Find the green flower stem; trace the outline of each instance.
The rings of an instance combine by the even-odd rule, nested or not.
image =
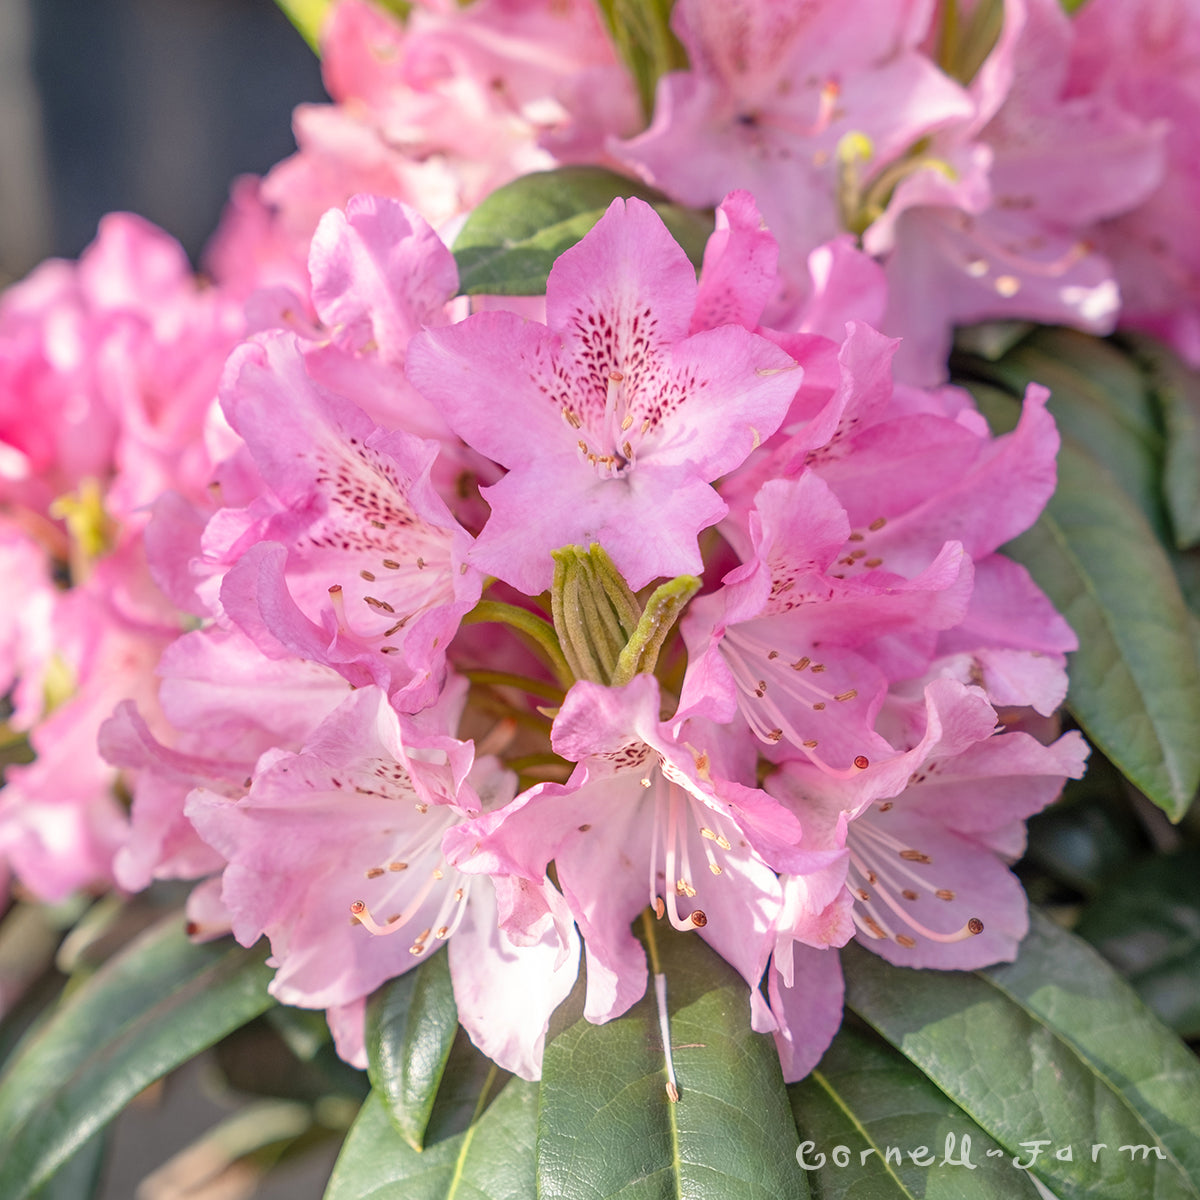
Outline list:
[[[530,694],[561,704],[564,697],[563,689],[545,681],[513,673],[480,669],[470,669],[459,672],[474,684],[494,686],[509,686]]]
[[[488,623],[506,624],[528,637],[539,647],[565,690],[569,689],[576,679],[564,656],[553,626],[544,619],[520,607],[499,601],[481,600],[463,619],[463,624]]]

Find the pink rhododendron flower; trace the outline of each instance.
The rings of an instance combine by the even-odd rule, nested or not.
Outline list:
[[[693,268],[654,212],[641,200],[616,201],[587,237],[557,260],[548,282],[546,327],[504,312],[483,313],[414,339],[409,351],[409,376],[469,444],[509,469],[509,473],[483,493],[493,511],[469,556],[474,565],[532,594],[550,584],[550,551],[563,545],[601,543],[634,589],[657,577],[700,569],[696,535],[726,511],[709,482],[739,465],[758,441],[774,432],[799,382],[794,360],[764,339],[731,325],[687,335],[698,300]]]
[[[720,776],[702,732],[697,724],[678,734],[659,720],[659,692],[655,678],[639,675],[623,689],[607,689],[582,681],[571,690],[555,722],[552,743],[557,753],[579,764],[565,785],[543,784],[517,798],[512,805],[454,830],[445,839],[450,860],[465,870],[515,876],[536,884],[552,859],[568,908],[582,931],[587,959],[588,992],[584,1015],[597,1022],[622,1014],[646,989],[644,950],[630,932],[630,923],[649,902],[678,929],[695,929],[743,974],[753,991],[770,955],[769,933],[778,912],[781,891],[773,868],[797,871],[822,869],[831,855],[801,853],[796,847],[800,829],[789,813],[759,790]]]
[[[463,1023],[481,1048],[507,1068],[536,1079],[549,1015],[574,984],[578,951],[571,931],[551,921],[518,945],[497,930],[493,885],[455,871],[441,854],[442,834],[470,815],[511,796],[511,777],[482,761],[472,770],[472,746],[440,731],[462,689],[452,689],[439,709],[416,723],[396,714],[379,688],[357,690],[316,729],[300,754],[271,750],[260,759],[249,792],[237,801],[200,788],[190,798],[187,812],[199,831],[226,859],[221,898],[232,916],[234,934],[247,946],[266,933],[278,971],[270,989],[284,1002],[324,1008],[349,1005],[409,968],[448,938],[452,948],[450,964]],[[467,774],[490,793],[480,798]],[[351,912],[365,928],[347,929]]]
[[[819,3],[800,6],[783,0],[746,0],[718,5],[683,0],[675,6],[671,23],[689,53],[690,68],[661,78],[653,122],[646,132],[619,147],[621,156],[667,193],[695,206],[714,204],[734,186],[751,190],[783,249],[778,315],[791,313],[805,297],[807,254],[842,231],[838,179],[844,138],[866,139],[872,148],[872,164],[883,172],[915,142],[973,109],[965,92],[917,49],[929,23],[928,3]]]
[[[1195,215],[1200,198],[1197,53],[1200,49],[1200,31],[1194,7],[1185,0],[1155,0],[1132,8],[1105,0],[1094,4],[1090,3],[1074,17],[1068,90],[1085,98],[1098,91],[1112,94],[1121,105],[1162,133],[1165,162],[1161,182],[1148,197],[1125,214],[1103,213],[1108,218],[1087,233],[1113,262],[1122,297],[1121,323],[1162,337],[1194,366],[1200,365],[1200,242],[1195,233]]]

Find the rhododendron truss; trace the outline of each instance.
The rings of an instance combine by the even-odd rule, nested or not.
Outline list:
[[[1200,670],[1195,641],[1200,380],[1145,334],[1196,358],[1191,68],[1200,22],[1183,2],[1092,0],[1074,17],[1056,0],[468,0],[282,0],[319,50],[333,104],[296,111],[297,153],[259,179],[241,179],[197,277],[173,241],[133,216],[109,216],[78,263],[50,262],[0,297],[0,889],[0,1094],[0,1197],[72,1195],[114,1110],[190,1056],[237,1033],[288,1061],[287,1104],[209,1138],[205,1154],[260,1154],[302,1107],[314,1132],[338,1105],[292,1103],[320,1074],[361,1105],[325,1199],[432,1198],[861,1195],[1196,1197],[1200,1071],[1193,1056],[1065,924],[1118,958],[1177,1033],[1200,1037],[1184,931],[1200,911],[1197,827],[1183,819],[1200,779]],[[28,1036],[63,923],[64,996]],[[108,947],[166,902],[175,911],[91,974]],[[187,1192],[242,1185],[230,1170]]]
[[[1023,822],[1083,770],[1085,747],[1076,732],[1042,744],[1023,731],[1003,732],[996,704],[1051,713],[1065,690],[1064,657],[1075,639],[1022,569],[995,551],[1034,519],[1053,488],[1057,435],[1036,387],[1014,432],[993,439],[964,393],[893,388],[888,367],[894,344],[857,318],[881,309],[852,254],[834,254],[806,312],[806,334],[758,326],[774,281],[776,246],[747,192],[724,202],[699,275],[648,204],[620,198],[548,274],[544,323],[500,309],[461,316],[451,257],[417,213],[385,198],[357,197],[322,220],[310,254],[312,327],[259,332],[229,358],[221,406],[240,443],[205,529],[179,507],[157,512],[154,545],[191,545],[159,562],[160,577],[206,621],[163,657],[165,730],[126,704],[102,731],[104,753],[131,773],[136,803],[121,878],[204,878],[188,909],[197,935],[271,940],[275,997],[327,1011],[342,1055],[365,1066],[365,999],[445,943],[460,1019],[476,1045],[508,1071],[536,1080],[553,1014],[586,964],[585,1019],[613,1022],[643,998],[651,971],[633,926],[643,912],[709,944],[743,979],[743,1008],[754,1029],[774,1034],[787,1080],[802,1078],[819,1059],[842,1020],[838,948],[854,934],[901,965],[971,967],[1012,958],[1027,926],[1024,893],[1006,867],[1021,850]],[[261,712],[261,679],[281,688],[278,712]]]

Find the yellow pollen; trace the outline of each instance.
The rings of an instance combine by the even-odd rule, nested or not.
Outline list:
[[[432,873],[432,877],[436,880],[442,879],[444,874],[441,868],[435,868]]]
[[[639,782],[642,788],[647,789],[651,788],[652,782],[649,778],[643,777]]]
[[[632,426],[633,422],[632,416],[627,414],[621,423],[620,427],[622,431],[627,431]]]
[[[709,864],[711,873],[714,875],[719,875],[722,873],[722,869],[720,865],[714,862]]]
[[[462,888],[460,888],[455,890],[454,896],[454,900],[459,903],[463,898],[464,892]]]
[[[676,895],[689,898],[696,895],[696,891],[689,881],[682,879],[677,879],[675,887]]]
[[[1001,297],[1010,298],[1014,296],[1020,291],[1021,283],[1017,277],[1010,275],[1004,275],[996,278],[993,285],[996,291]]]

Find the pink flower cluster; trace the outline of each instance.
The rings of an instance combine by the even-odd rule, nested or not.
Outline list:
[[[940,385],[953,324],[1004,315],[1109,330],[1119,312],[1187,347],[1196,302],[1183,223],[1162,220],[1191,194],[1189,91],[1155,65],[1190,42],[1169,34],[1180,7],[1162,0],[1126,56],[1118,4],[1096,0],[1072,23],[1052,0],[676,3],[673,25],[691,65],[662,77],[648,127],[593,4],[578,0],[419,3],[404,26],[362,0],[341,0],[326,28],[324,70],[335,104],[297,112],[298,153],[261,180],[242,180],[206,260],[215,282],[200,287],[174,243],[131,217],[109,218],[79,264],[49,263],[0,300],[0,676],[38,756],[0,792],[0,864],[45,900],[82,888],[190,879],[193,933],[269,939],[279,1000],[326,1010],[343,1055],[361,1064],[365,997],[446,943],[460,1017],[476,1044],[508,1070],[537,1078],[547,1023],[586,961],[588,1019],[612,1020],[645,994],[648,964],[631,925],[644,909],[708,942],[743,975],[754,1028],[774,1034],[789,1080],[812,1068],[842,1019],[838,948],[852,937],[903,966],[968,969],[1012,957],[1026,926],[1025,898],[1008,865],[1022,852],[1025,820],[1084,770],[1080,735],[1055,735],[1073,634],[1002,545],[1030,526],[1053,491],[1058,440],[1041,388],[1031,387],[1017,429],[995,439],[965,393]],[[520,174],[575,161],[635,172],[680,202],[717,209],[700,276],[647,204],[620,200],[552,269],[543,301],[463,300],[449,241],[474,204]],[[1168,279],[1128,229],[1179,268]]]

